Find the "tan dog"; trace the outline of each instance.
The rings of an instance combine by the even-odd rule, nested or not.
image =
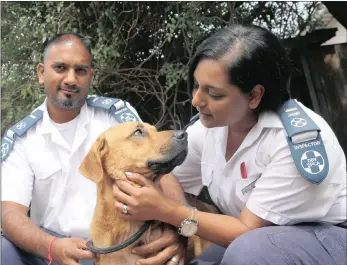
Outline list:
[[[80,168],[80,173],[97,184],[97,200],[93,219],[91,225],[91,236],[94,246],[98,248],[106,248],[123,242],[135,233],[142,226],[143,222],[137,221],[127,221],[121,218],[114,208],[114,200],[112,190],[112,185],[116,179],[122,179],[127,180],[125,173],[126,171],[139,173],[152,180],[158,176],[171,172],[174,167],[181,164],[185,159],[187,152],[187,136],[185,132],[179,131],[166,131],[158,132],[154,127],[144,123],[129,122],[116,125],[100,135],[83,161]],[[134,265],[136,261],[142,257],[131,253],[131,250],[135,243],[119,251],[108,254],[102,254],[96,256],[95,265]],[[144,243],[148,243],[150,238],[155,239],[161,236],[162,229],[148,229],[139,240]]]

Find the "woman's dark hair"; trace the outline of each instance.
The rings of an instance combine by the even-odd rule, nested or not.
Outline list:
[[[65,33],[60,33],[53,36],[47,40],[44,44],[44,58],[46,55],[46,53],[49,47],[53,44],[57,43],[61,41],[66,41],[70,37],[74,37],[80,40],[89,54],[90,55],[91,63],[92,65],[92,60],[91,43],[90,39],[79,34],[72,32],[63,32]]]
[[[265,91],[258,108],[254,111],[258,114],[267,110],[276,111],[289,97],[290,63],[285,50],[276,36],[267,30],[257,26],[232,25],[224,28],[212,35],[201,44],[189,64],[188,79],[188,90],[191,95],[194,83],[194,72],[199,62],[203,59],[212,59],[217,60],[221,59],[226,62],[226,69],[230,83],[240,88],[242,92],[246,94],[250,93],[255,85],[259,84],[264,86]]]

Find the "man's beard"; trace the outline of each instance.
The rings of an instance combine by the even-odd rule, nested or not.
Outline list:
[[[82,106],[84,102],[84,99],[81,103],[81,100],[74,100],[69,98],[65,98],[55,97],[54,100],[55,101],[54,104],[58,107],[64,109],[71,109],[78,108]]]
[[[74,109],[82,107],[85,102],[86,98],[87,97],[83,98],[74,99],[69,95],[61,96],[57,94],[51,96],[51,101],[57,108],[64,109]]]

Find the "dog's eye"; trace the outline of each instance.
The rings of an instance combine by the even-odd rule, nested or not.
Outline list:
[[[133,136],[143,136],[144,134],[144,133],[143,129],[138,128],[138,130],[137,128],[133,134]]]

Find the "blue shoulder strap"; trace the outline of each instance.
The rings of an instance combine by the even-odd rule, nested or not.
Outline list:
[[[2,140],[1,147],[1,162],[5,161],[13,147],[14,143],[16,137],[20,137],[23,135],[40,120],[42,119],[43,115],[43,111],[38,109],[14,125],[6,132]],[[140,121],[137,115],[132,112],[127,106],[125,101],[119,99],[103,97],[92,96],[88,96],[87,101],[88,106],[106,109],[112,111],[112,116],[120,123],[132,121]]]
[[[9,129],[7,131],[4,136],[2,140],[1,151],[1,162],[3,162],[8,156],[13,147],[14,143],[16,137],[19,136],[19,137],[23,135],[43,117],[43,111],[38,109],[37,110],[14,125]]]
[[[122,100],[114,98],[103,97],[93,96],[88,96],[87,101],[88,106],[92,106],[93,107],[106,109],[111,111],[114,118],[120,123],[129,122],[133,121],[134,122],[141,122],[141,121],[137,115],[130,110],[126,104],[126,102]]]
[[[287,141],[296,167],[299,172],[304,178],[312,183],[317,184],[321,183],[326,177],[329,171],[329,162],[322,139],[321,140],[320,130],[310,117],[309,117],[295,100],[291,99],[282,106],[279,111],[279,115],[287,133]]]

